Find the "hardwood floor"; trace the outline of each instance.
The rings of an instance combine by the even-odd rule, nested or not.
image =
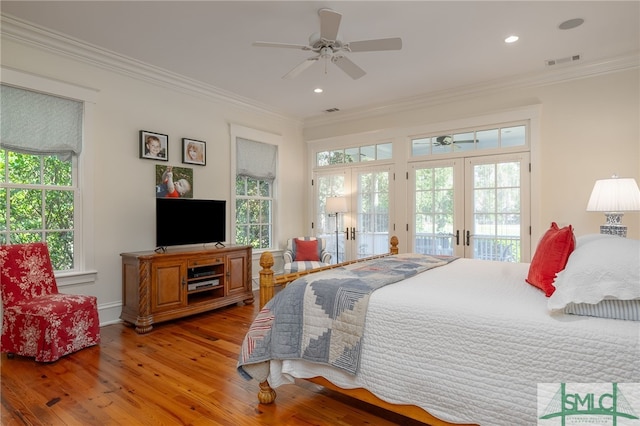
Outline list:
[[[261,405],[257,401],[258,384],[254,381],[245,381],[236,371],[236,362],[243,337],[257,311],[255,305],[226,307],[209,313],[157,325],[149,334],[139,335],[130,327],[120,324],[106,326],[101,329],[101,344],[64,357],[54,363],[42,364],[28,358],[1,356],[1,421],[3,425],[281,425],[415,425],[419,423],[304,381],[278,388],[278,398],[273,405]]]

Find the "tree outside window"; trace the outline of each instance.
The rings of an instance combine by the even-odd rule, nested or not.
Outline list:
[[[236,178],[236,244],[250,245],[255,249],[266,249],[272,247],[273,220],[272,215],[273,197],[272,182],[239,175]]]
[[[13,244],[43,241],[48,244],[52,263],[55,270],[74,270],[74,215],[76,196],[76,187],[73,177],[73,167],[72,160],[61,160],[55,156],[23,154],[7,150],[0,150],[0,224],[0,244]]]

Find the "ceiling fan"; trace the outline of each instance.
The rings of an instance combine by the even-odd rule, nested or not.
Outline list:
[[[313,33],[309,38],[309,44],[305,45],[269,42],[254,42],[252,46],[263,47],[273,47],[299,49],[316,53],[299,64],[282,77],[286,79],[293,79],[320,59],[325,59],[325,73],[327,61],[332,62],[353,79],[361,78],[367,73],[352,61],[345,56],[345,52],[363,52],[393,50],[400,50],[402,46],[402,41],[399,37],[348,42],[342,41],[338,33],[342,14],[326,8],[318,11],[320,19],[320,33]]]

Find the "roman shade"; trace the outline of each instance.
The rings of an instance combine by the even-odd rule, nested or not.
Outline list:
[[[237,138],[236,143],[236,159],[237,165],[236,174],[240,176],[244,176],[256,179],[271,181],[275,179],[276,175],[277,153],[277,146],[245,139]]]
[[[72,155],[79,155],[82,148],[83,110],[83,103],[76,101],[36,92],[6,85],[0,85],[0,144],[2,148],[18,152],[39,155],[56,155],[63,159],[70,159]]]

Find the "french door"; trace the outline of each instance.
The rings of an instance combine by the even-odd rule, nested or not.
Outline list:
[[[412,205],[412,217],[410,230],[413,252],[438,255],[451,255],[490,260],[519,262],[530,260],[529,153],[518,153],[415,163],[411,165],[410,178]]]
[[[389,252],[389,230],[391,222],[393,193],[392,192],[393,171],[391,166],[378,166],[376,167],[357,167],[336,171],[320,172],[314,173],[314,197],[316,201],[314,229],[315,235],[327,239],[327,248],[332,254],[333,263]],[[326,199],[335,196],[346,196],[349,205],[348,212],[336,215],[326,210]]]

